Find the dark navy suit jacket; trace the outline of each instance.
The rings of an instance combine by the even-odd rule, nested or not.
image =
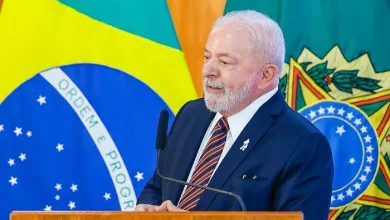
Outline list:
[[[208,186],[237,193],[242,197],[249,211],[299,211],[303,212],[305,220],[326,220],[329,212],[334,168],[331,149],[325,136],[310,122],[288,106],[284,101],[281,94],[278,92],[258,110],[241,133],[217,169]],[[186,103],[177,114],[167,138],[167,147],[161,153],[159,163],[160,171],[163,175],[181,180],[186,180],[204,135],[215,114],[209,111],[206,107],[203,98]],[[183,189],[183,185],[163,180],[156,173],[147,183],[137,202],[139,204],[150,204],[159,205],[166,200],[171,200],[174,204],[178,203]],[[237,211],[241,209],[237,200],[229,196],[209,191],[205,191],[202,195],[195,211]],[[248,138],[250,141],[245,151],[239,149]]]

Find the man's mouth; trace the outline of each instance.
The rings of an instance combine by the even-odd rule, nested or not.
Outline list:
[[[218,87],[212,86],[207,85],[207,91],[213,93],[220,93],[224,90],[223,89],[222,87]]]
[[[222,89],[222,87],[212,86],[208,85],[207,87],[213,89]]]

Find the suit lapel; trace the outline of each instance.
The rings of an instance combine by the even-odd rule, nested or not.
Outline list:
[[[185,139],[184,144],[181,148],[180,152],[175,152],[176,155],[178,155],[177,160],[171,164],[176,164],[176,166],[172,167],[171,176],[177,179],[186,181],[194,160],[196,156],[205,133],[208,128],[210,123],[215,115],[216,114],[211,112],[205,107],[197,113],[194,113],[193,118],[193,122],[185,126],[190,126],[189,132],[183,134],[183,138]],[[173,200],[173,204],[177,204],[179,200],[181,194],[184,187],[180,184],[172,183],[170,187],[171,193]]]
[[[208,186],[214,188],[221,189],[223,185],[226,181],[245,158],[260,139],[273,124],[276,116],[280,114],[283,104],[283,99],[280,93],[278,92],[258,110],[236,140],[231,148],[221,163],[210,182]],[[209,191],[205,191],[201,197],[199,202],[195,210],[201,211],[207,209],[217,194],[217,193]],[[245,143],[249,140],[249,142],[245,147]]]

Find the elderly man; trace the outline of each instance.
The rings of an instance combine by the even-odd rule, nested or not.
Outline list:
[[[278,89],[279,78],[284,60],[285,51],[283,34],[277,23],[260,13],[253,11],[240,11],[230,13],[217,20],[209,36],[204,53],[204,64],[202,72],[204,81],[204,98],[189,102],[182,107],[175,119],[167,138],[167,148],[163,151],[158,162],[161,172],[166,176],[236,193],[243,199],[248,211],[302,211],[306,220],[314,219],[319,220],[326,219],[329,211],[333,177],[333,165],[331,149],[326,138],[317,128],[287,105]],[[226,195],[162,180],[156,173],[148,182],[138,200],[136,211],[170,211],[241,210],[240,205],[237,200]]]

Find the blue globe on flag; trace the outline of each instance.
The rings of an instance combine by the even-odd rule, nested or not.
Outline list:
[[[366,115],[356,107],[342,102],[332,101],[321,101],[303,109],[300,113],[313,123],[316,127],[320,129],[327,138],[330,144],[332,151],[334,167],[334,175],[331,200],[331,208],[339,208],[348,205],[360,197],[373,181],[379,165],[379,146],[377,137],[375,131]]]
[[[48,69],[38,74],[17,88],[0,106],[0,140],[1,146],[0,192],[3,201],[8,204],[0,210],[0,219],[8,219],[10,211],[17,210],[73,211],[78,210],[113,210],[132,211],[136,204],[136,199],[155,169],[156,156],[155,139],[160,111],[166,108],[170,113],[169,126],[175,116],[158,94],[141,81],[119,70],[96,64],[75,64]]]

